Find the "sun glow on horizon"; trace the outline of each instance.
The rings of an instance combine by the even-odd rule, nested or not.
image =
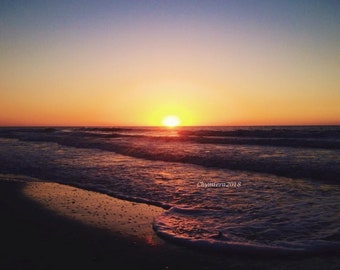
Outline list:
[[[0,126],[145,126],[170,128],[196,126],[340,125],[340,82],[338,57],[340,40],[339,29],[340,21],[338,1],[318,1],[318,4],[306,6],[298,1],[262,1],[258,4],[245,4],[240,1],[156,1],[145,1],[135,5],[128,1],[104,1],[99,5],[94,1],[56,1],[35,1],[32,5],[22,1],[0,1],[1,38],[0,43],[0,107],[4,113],[0,114]],[[171,114],[178,119],[166,119]]]
[[[162,121],[162,124],[167,127],[172,128],[177,126],[180,125],[180,120],[177,116],[173,115],[169,115],[169,116],[164,117]]]

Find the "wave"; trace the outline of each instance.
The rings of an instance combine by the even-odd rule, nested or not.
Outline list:
[[[230,130],[225,130],[226,128],[215,129],[211,128],[180,128],[169,133],[168,129],[154,127],[149,128],[137,127],[126,128],[120,127],[90,127],[68,128],[2,128],[0,136],[14,136],[19,132],[25,134],[43,134],[56,133],[60,134],[63,132],[81,137],[106,138],[132,137],[137,138],[148,138],[160,142],[187,142],[205,144],[247,145],[270,146],[300,148],[333,149],[340,149],[340,126],[325,126],[323,127],[311,127],[261,128],[238,128]]]
[[[137,158],[192,164],[209,167],[264,173],[287,177],[311,179],[336,183],[340,173],[339,158],[336,141],[318,141],[320,147],[325,148],[327,142],[332,150],[305,148],[286,148],[287,141],[291,145],[297,143],[306,145],[311,144],[318,145],[314,140],[285,139],[274,139],[218,138],[200,137],[188,140],[181,137],[151,137],[144,134],[137,135],[129,133],[125,134],[117,133],[127,129],[114,128],[115,132],[111,128],[109,133],[101,132],[102,129],[90,128],[100,132],[96,133],[81,128],[75,129],[51,129],[41,128],[39,129],[7,129],[0,132],[1,137],[32,141],[52,142],[71,147],[99,149]],[[231,140],[230,146],[226,143],[222,148],[213,143],[217,140]],[[254,140],[257,148],[243,147],[241,141],[251,144],[250,140]],[[211,142],[204,148],[198,146],[197,141]],[[277,148],[272,148],[270,141]]]
[[[313,126],[309,127],[267,127],[259,128],[251,127],[240,129],[239,128],[232,130],[222,130],[207,128],[209,129],[195,130],[182,130],[178,133],[185,136],[214,137],[228,137],[269,138],[304,138],[302,139],[311,138],[340,138],[340,130],[338,126]]]
[[[153,140],[157,140],[163,142],[189,142],[205,144],[219,144],[242,145],[277,146],[282,147],[305,148],[340,149],[340,129],[336,126],[328,126],[326,127],[305,127],[267,128],[263,129],[249,128],[230,130],[223,130],[226,128],[214,129],[210,128],[178,129],[168,137],[169,130],[160,128],[80,128],[78,134],[86,136],[111,138],[116,137],[152,137]]]
[[[330,149],[340,149],[340,141],[327,140],[323,140],[314,138],[307,139],[289,138],[257,138],[259,137],[251,138],[243,138],[239,137],[235,138],[213,137],[201,137],[186,136],[182,137],[161,137],[157,140],[168,141],[182,141],[198,143],[205,144],[217,144],[240,145],[248,145],[271,146],[285,147],[300,148],[307,148]]]
[[[269,240],[257,239],[252,237],[251,241],[242,231],[241,225],[239,228],[239,232],[236,224],[230,232],[226,229],[222,232],[220,228],[216,225],[205,221],[199,216],[209,216],[210,211],[201,209],[173,207],[166,211],[160,216],[156,217],[153,223],[153,227],[155,231],[160,237],[178,244],[195,248],[210,250],[221,251],[231,253],[238,253],[254,255],[264,255],[268,256],[277,255],[320,254],[338,254],[340,251],[340,242],[335,239],[328,241],[322,239],[306,240],[299,239],[298,233],[292,238],[287,238],[286,240],[276,241],[275,239]],[[277,231],[276,234],[280,238],[284,238],[284,232]],[[257,235],[256,230],[247,233],[253,235]],[[216,213],[211,214],[216,216]]]

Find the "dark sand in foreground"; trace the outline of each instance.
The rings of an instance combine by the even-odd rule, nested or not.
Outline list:
[[[330,256],[282,257],[276,258],[252,256],[237,254],[216,253],[177,246],[159,239],[152,230],[152,218],[163,210],[156,207],[128,202],[112,198],[108,196],[71,187],[52,183],[7,181],[2,177],[0,188],[1,230],[0,269],[54,269],[79,267],[86,267],[92,269],[106,269],[110,268],[121,269],[257,269],[339,269],[340,261],[335,255]]]

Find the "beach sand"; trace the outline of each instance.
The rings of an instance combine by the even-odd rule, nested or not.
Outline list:
[[[156,236],[152,228],[153,218],[165,211],[158,207],[145,204],[126,201],[114,198],[107,195],[55,183],[45,182],[32,182],[26,184],[22,191],[24,195],[32,199],[48,209],[59,215],[78,221],[84,224],[102,229],[119,234],[126,237],[133,237],[143,241],[150,245],[161,245],[165,243],[160,238]]]
[[[55,269],[77,267],[83,267],[99,269],[115,268],[120,269],[192,269],[329,269],[339,269],[339,259],[334,256],[322,256],[287,258],[251,257],[238,254],[215,253],[202,250],[195,250],[171,244],[157,237],[152,228],[152,221],[155,216],[161,214],[164,210],[158,207],[116,199],[106,195],[77,188],[50,182],[20,181],[20,177],[2,176],[0,180],[1,237],[0,262],[0,269]]]

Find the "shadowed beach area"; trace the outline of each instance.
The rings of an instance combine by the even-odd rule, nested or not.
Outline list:
[[[116,199],[103,194],[55,183],[45,182],[28,182],[18,181],[11,177],[2,176],[0,183],[0,207],[2,215],[2,227],[0,269],[59,269],[63,267],[86,267],[100,269],[110,267],[126,268],[135,267],[142,269],[246,269],[304,269],[338,269],[340,260],[333,256],[261,258],[256,256],[247,256],[240,254],[215,253],[202,250],[195,250],[174,245],[159,238],[152,229],[152,219],[164,210],[158,207]]]

